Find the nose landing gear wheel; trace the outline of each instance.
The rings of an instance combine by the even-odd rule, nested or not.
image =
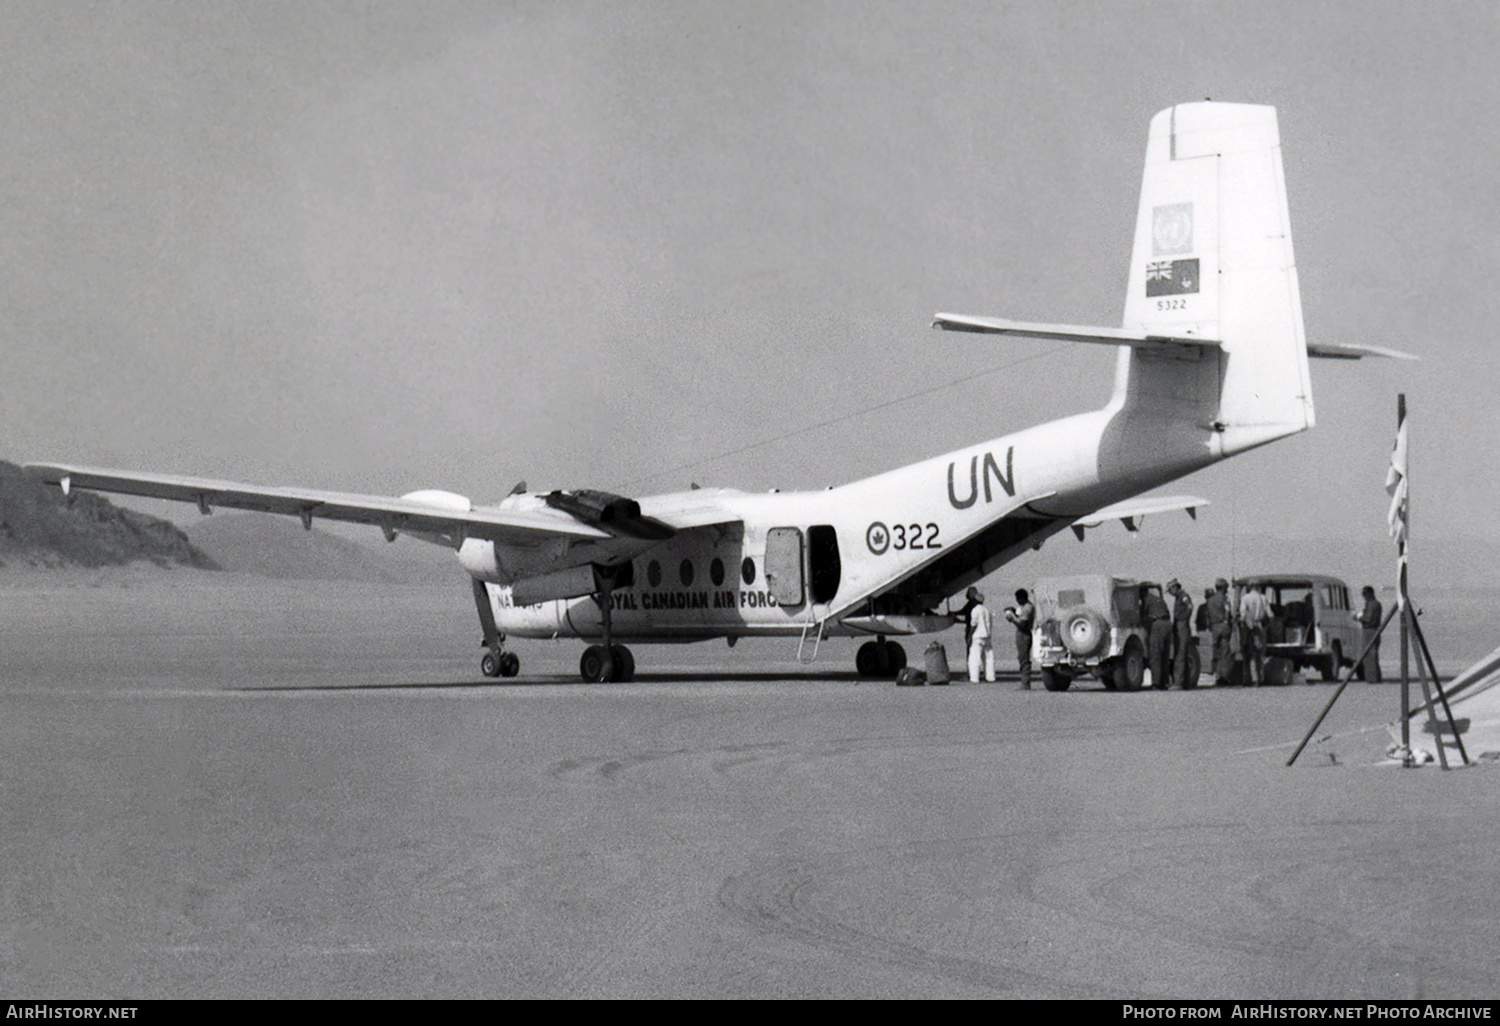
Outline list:
[[[501,666],[501,660],[496,658],[493,653],[487,653],[482,657],[481,664],[481,671],[484,676],[494,678],[500,676],[502,671]]]

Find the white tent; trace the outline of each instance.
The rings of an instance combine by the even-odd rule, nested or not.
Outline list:
[[[1451,680],[1444,689],[1449,698],[1449,705],[1469,759],[1500,759],[1500,647]],[[1420,762],[1435,762],[1439,759],[1438,745],[1443,745],[1450,767],[1461,764],[1442,706],[1434,697],[1436,726],[1441,727],[1443,733],[1434,733],[1434,723],[1425,705],[1418,706],[1411,722],[1411,747],[1413,756]],[[1397,722],[1390,725],[1391,736],[1399,746],[1401,724]]]

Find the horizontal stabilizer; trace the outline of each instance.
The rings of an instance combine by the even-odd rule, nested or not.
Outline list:
[[[933,326],[944,330],[1005,335],[1041,339],[1129,347],[1157,352],[1184,354],[1200,350],[1218,350],[1221,346],[1220,341],[1187,335],[1161,335],[1140,333],[1120,328],[1091,327],[1021,322],[991,317],[938,313],[934,317]]]
[[[1211,504],[1208,500],[1194,496],[1157,496],[1153,497],[1139,497],[1106,507],[1077,520],[1070,526],[1079,540],[1083,540],[1085,529],[1097,527],[1112,519],[1119,519],[1129,531],[1138,530],[1138,521],[1145,516],[1167,512],[1184,511],[1196,520],[1197,508]]]
[[[1361,345],[1315,344],[1308,343],[1307,347],[1308,355],[1316,358],[1357,360],[1366,357],[1388,358],[1406,361],[1418,361],[1420,357],[1400,351],[1381,347]]]

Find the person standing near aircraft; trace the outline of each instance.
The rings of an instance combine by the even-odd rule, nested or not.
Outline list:
[[[983,599],[976,587],[971,586],[967,589],[965,605],[954,614],[955,621],[964,624],[964,650],[966,659],[972,644],[973,630],[973,611]]]
[[[1147,629],[1148,660],[1154,689],[1163,690],[1167,687],[1172,618],[1165,601],[1154,588],[1143,588],[1144,600],[1142,610],[1142,618]],[[1174,579],[1168,586],[1169,590],[1178,584]]]
[[[1380,682],[1382,678],[1379,660],[1379,629],[1384,618],[1383,606],[1377,599],[1373,587],[1366,585],[1362,590],[1364,605],[1358,618],[1362,628],[1362,645],[1369,645],[1368,650],[1360,666],[1361,677],[1368,682]]]
[[[1240,600],[1240,620],[1245,632],[1245,642],[1246,680],[1252,686],[1260,686],[1264,681],[1264,661],[1267,641],[1266,626],[1269,615],[1269,606],[1263,590],[1264,585],[1248,584]]]
[[[984,595],[971,587],[969,596],[973,606],[969,613],[968,632],[970,637],[968,655],[969,678],[972,683],[979,683],[982,662],[986,681],[993,683],[996,679],[992,643],[992,613],[984,603]]]
[[[1006,619],[1016,627],[1016,648],[1021,681],[1018,690],[1030,690],[1032,633],[1035,617],[1035,606],[1030,600],[1027,590],[1019,589],[1015,592],[1016,606],[1005,609]]]
[[[1174,675],[1180,690],[1188,688],[1190,683],[1186,681],[1188,661],[1188,651],[1192,643],[1193,635],[1193,602],[1178,580],[1174,579],[1168,583],[1168,591],[1173,597],[1173,607],[1171,620],[1172,628]]]
[[[1220,578],[1216,580],[1214,594],[1206,600],[1207,612],[1206,617],[1212,641],[1213,672],[1216,686],[1223,686],[1231,683],[1232,671],[1230,644],[1233,621],[1229,601],[1227,580]]]

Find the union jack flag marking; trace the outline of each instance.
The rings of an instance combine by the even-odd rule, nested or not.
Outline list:
[[[1199,293],[1199,259],[1195,258],[1148,262],[1146,269],[1146,296],[1151,297]]]

